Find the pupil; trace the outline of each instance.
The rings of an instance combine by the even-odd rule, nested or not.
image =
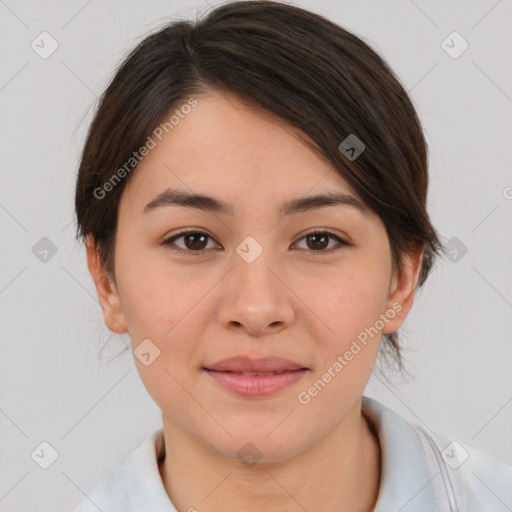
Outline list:
[[[308,236],[308,240],[313,240],[313,248],[309,243],[311,249],[323,249],[328,246],[328,237],[324,234],[312,234]],[[320,243],[320,247],[318,247],[318,242]],[[318,241],[321,240],[320,242]]]
[[[187,247],[187,248],[192,249],[201,250],[205,248],[200,245],[204,244],[206,237],[203,235],[199,233],[193,233],[185,236],[185,243]],[[202,240],[198,242],[199,243],[193,241],[195,237]],[[192,241],[192,244],[187,242]]]

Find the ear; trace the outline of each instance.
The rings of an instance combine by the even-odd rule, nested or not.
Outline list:
[[[413,304],[422,264],[423,256],[423,250],[418,253],[410,253],[404,256],[402,275],[398,277],[398,272],[395,268],[392,276],[386,308],[386,312],[393,312],[394,316],[390,314],[385,315],[390,319],[382,330],[383,333],[390,333],[398,330],[405,320]]]
[[[91,235],[87,235],[86,240],[87,264],[95,285],[100,305],[102,309],[105,323],[108,328],[115,333],[122,334],[128,331],[118,292],[112,279],[106,272],[102,266],[98,252]]]

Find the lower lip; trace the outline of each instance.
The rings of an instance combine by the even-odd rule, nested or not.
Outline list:
[[[303,369],[283,372],[271,375],[243,375],[235,373],[225,372],[219,372],[206,369],[206,372],[223,388],[239,396],[251,398],[267,397],[273,395],[297,382],[303,377],[307,370]]]

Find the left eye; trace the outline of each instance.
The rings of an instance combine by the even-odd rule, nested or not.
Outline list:
[[[304,235],[299,241],[306,240],[306,244],[309,248],[313,247],[313,252],[321,252],[325,253],[332,252],[324,250],[329,246],[330,240],[336,240],[339,246],[350,246],[351,244],[337,235],[328,231],[315,230]]]
[[[173,236],[163,241],[162,245],[168,246],[173,252],[200,255],[206,251],[205,245],[209,239],[214,240],[207,233],[199,231],[186,231]],[[298,244],[301,240],[306,240],[307,248],[311,249],[311,252],[331,252],[324,250],[328,247],[331,240],[336,240],[340,246],[350,246],[351,244],[347,242],[339,236],[327,231],[316,230],[308,233],[298,240],[294,245]],[[176,246],[175,240],[183,239],[185,247]]]

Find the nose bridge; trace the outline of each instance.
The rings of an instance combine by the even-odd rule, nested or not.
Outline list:
[[[275,249],[271,246],[272,242],[272,236],[262,233],[253,235],[249,235],[239,243],[235,250],[236,254],[234,258],[236,281],[238,286],[248,287],[252,287],[255,293],[261,292],[266,293],[271,293],[272,297],[277,297],[279,285],[278,281],[275,275],[279,263],[274,253]]]
[[[290,323],[293,317],[293,306],[290,300],[291,295],[279,276],[282,266],[273,251],[272,244],[272,237],[267,234],[254,234],[246,237],[236,248],[233,257],[233,267],[226,295],[221,299],[220,312],[220,320],[225,326],[240,325],[253,334],[262,333],[267,329],[285,325]]]

